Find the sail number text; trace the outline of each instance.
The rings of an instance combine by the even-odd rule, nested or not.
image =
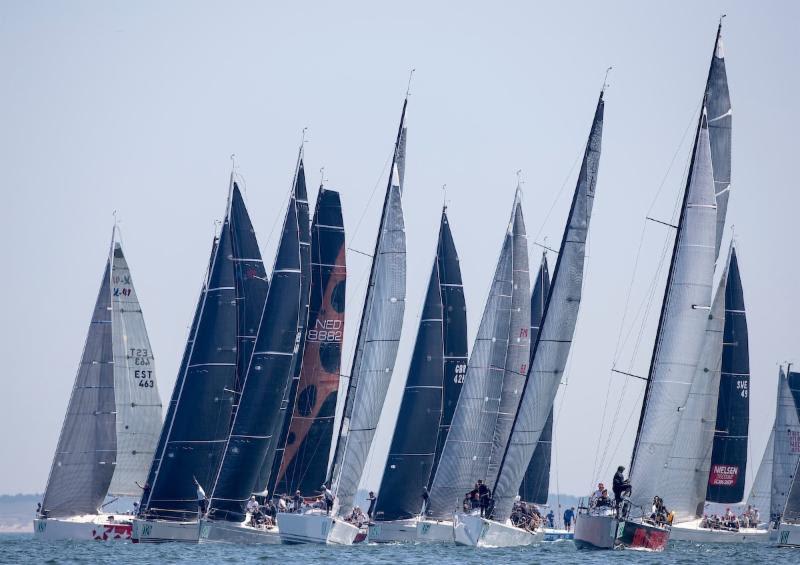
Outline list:
[[[749,393],[749,382],[746,380],[738,380],[736,384],[737,392],[738,390],[742,398],[747,398]]]
[[[153,377],[153,370],[149,369],[134,369],[134,377],[139,387],[148,388],[154,387],[155,383]],[[129,348],[129,357],[133,358],[135,366],[140,367],[145,366],[150,366],[150,357],[149,350],[145,348]]]
[[[314,328],[308,330],[307,337],[307,341],[316,342],[341,342],[343,334],[343,324],[342,320],[334,319],[328,320],[316,320]]]

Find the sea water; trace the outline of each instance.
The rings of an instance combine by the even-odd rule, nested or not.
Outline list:
[[[800,550],[778,548],[765,544],[701,544],[671,542],[668,550],[662,553],[630,551],[577,551],[571,542],[544,543],[538,546],[508,549],[484,549],[439,545],[365,544],[347,547],[312,545],[278,545],[256,546],[205,544],[201,545],[166,544],[156,545],[145,544],[86,542],[48,542],[36,539],[32,535],[0,534],[0,563],[130,564],[143,565],[169,563],[278,563],[282,565],[301,565],[312,563],[359,565],[366,564],[388,564],[453,565],[467,563],[494,564],[517,563],[533,564],[612,563],[637,563],[670,564],[705,563],[717,565],[736,565],[744,563],[800,564]]]

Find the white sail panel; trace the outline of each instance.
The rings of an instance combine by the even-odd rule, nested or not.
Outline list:
[[[716,208],[705,107],[699,124],[680,222],[675,244],[654,351],[631,471],[631,482],[634,488],[631,499],[634,507],[649,507],[652,497],[659,494],[660,473],[668,459],[681,417],[680,409],[685,405],[693,382],[703,343],[707,317],[711,304],[711,287],[715,262]]]
[[[751,506],[759,511],[761,522],[768,522],[770,518],[769,514],[769,510],[771,506],[772,494],[773,461],[775,432],[775,426],[773,425],[766,448],[765,449],[758,470],[747,499],[747,505]]]
[[[795,402],[795,395],[800,396],[800,391],[793,391],[800,383],[800,375],[790,372],[786,376],[781,368],[780,373],[776,413],[774,447],[772,470],[770,516],[775,517],[783,513],[790,487],[800,459],[800,422],[798,418],[798,407]]]
[[[115,469],[108,493],[117,496],[139,496],[142,490],[135,483],[144,484],[159,436],[162,422],[162,407],[158,391],[154,360],[141,309],[128,266],[120,242],[115,242],[113,253],[111,280],[112,332],[114,367],[114,386],[116,410],[117,455]]]

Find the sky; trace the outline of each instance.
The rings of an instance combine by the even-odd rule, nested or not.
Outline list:
[[[362,487],[377,488],[396,415],[434,254],[441,207],[445,198],[465,283],[470,341],[474,338],[508,219],[520,168],[532,264],[537,264],[543,243],[557,248],[598,94],[609,66],[603,146],[589,246],[583,303],[565,379],[557,398],[552,491],[581,495],[630,458],[644,383],[611,372],[612,367],[647,374],[666,272],[671,230],[645,217],[670,222],[681,192],[719,15],[724,13],[724,44],[733,109],[733,178],[727,233],[735,232],[749,324],[751,379],[750,484],[765,446],[774,414],[778,363],[800,359],[795,222],[800,201],[795,181],[800,81],[796,61],[800,4],[789,2],[461,2],[457,4],[423,2],[55,2],[6,0],[0,4],[0,165],[5,236],[0,255],[5,274],[0,280],[0,356],[6,365],[0,408],[0,493],[43,491],[106,259],[115,210],[155,355],[158,387],[167,404],[206,266],[211,239],[224,211],[232,153],[267,265],[271,265],[303,128],[309,186],[317,187],[323,166],[327,186],[341,190],[349,248],[345,367],[349,368],[369,263],[358,251],[372,250],[392,146],[410,69],[415,68],[411,89],[404,205],[408,247],[408,293],[403,335],[392,384]]]

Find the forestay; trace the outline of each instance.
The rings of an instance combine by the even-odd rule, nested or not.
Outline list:
[[[562,377],[573,340],[582,293],[587,238],[593,206],[600,158],[604,110],[603,92],[599,97],[564,232],[539,333],[534,346],[533,359],[494,491],[494,519],[502,522],[509,517],[524,475],[548,418]]]
[[[635,507],[648,508],[653,496],[658,494],[660,474],[669,456],[681,416],[680,410],[686,403],[694,378],[702,346],[708,313],[711,306],[711,288],[715,259],[716,205],[713,184],[706,112],[704,107],[698,126],[688,178],[655,342],[653,355],[632,460],[631,483],[635,486],[631,499]]]

